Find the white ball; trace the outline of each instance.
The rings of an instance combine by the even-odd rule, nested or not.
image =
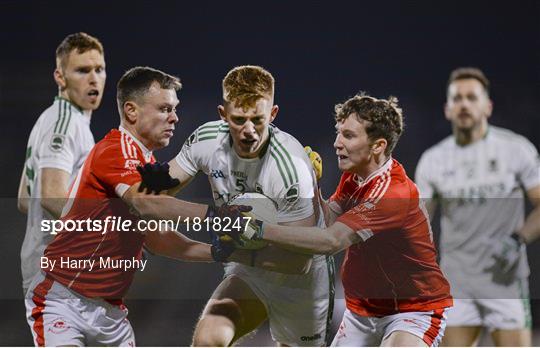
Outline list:
[[[244,192],[246,193],[241,193],[234,196],[228,201],[227,205],[240,205],[251,206],[252,210],[248,213],[257,219],[270,224],[277,224],[277,203],[265,195],[255,192]],[[257,241],[251,240],[242,236],[242,239],[245,245],[236,245],[240,249],[245,249],[254,250],[263,248],[267,245],[267,241],[255,240]],[[244,226],[244,222],[242,222],[242,226]]]

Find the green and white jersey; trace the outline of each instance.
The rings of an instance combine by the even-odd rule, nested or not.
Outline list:
[[[51,215],[43,209],[40,203],[41,193],[41,182],[40,175],[43,168],[54,168],[63,170],[71,174],[70,183],[72,183],[90,150],[94,145],[94,139],[90,129],[90,116],[85,114],[79,109],[68,101],[56,96],[54,103],[41,114],[31,131],[26,150],[25,172],[28,192],[31,199],[29,203],[26,232],[21,252],[21,263],[23,282],[23,288],[27,288],[35,274],[40,270],[39,262],[45,248],[54,236],[41,231],[41,219],[54,219]]]
[[[425,152],[420,159],[416,172],[416,183],[423,198],[437,198],[442,205],[441,232],[441,265],[443,269],[448,267],[472,274],[487,272],[494,263],[492,251],[495,245],[523,226],[525,212],[524,191],[540,184],[540,160],[536,148],[525,138],[506,129],[490,126],[485,138],[466,146],[459,146],[451,135]],[[529,271],[526,258],[525,248],[522,248],[522,258],[516,276],[527,276]]]
[[[207,175],[213,192],[214,203],[218,206],[226,202],[233,196],[242,192],[257,192],[262,193],[273,199],[278,204],[278,222],[284,222],[297,221],[311,216],[314,212],[314,205],[313,201],[316,185],[316,181],[311,164],[301,144],[293,137],[270,124],[270,139],[268,145],[258,158],[250,159],[239,158],[232,146],[228,124],[223,121],[216,121],[203,124],[187,139],[176,158],[177,164],[193,177],[200,171]]]

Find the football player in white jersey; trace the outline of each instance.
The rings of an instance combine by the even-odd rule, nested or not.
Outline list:
[[[531,317],[528,294],[528,268],[525,245],[540,236],[540,162],[537,150],[527,139],[508,130],[487,124],[493,108],[489,95],[489,82],[482,72],[475,68],[458,68],[451,73],[447,88],[446,117],[451,123],[453,134],[426,151],[421,158],[416,171],[416,182],[432,216],[438,202],[441,206],[441,238],[440,242],[441,266],[451,285],[456,305],[449,312],[447,330],[442,344],[453,346],[470,346],[478,342],[482,328],[488,328],[496,346],[529,346],[531,342]],[[525,218],[525,194],[533,204],[534,210]]]
[[[85,33],[74,33],[66,37],[56,49],[56,68],[53,75],[59,91],[52,105],[39,116],[30,134],[26,151],[26,158],[20,181],[18,193],[18,209],[27,215],[27,228],[21,252],[21,263],[23,282],[23,289],[25,293],[32,279],[39,271],[39,259],[48,243],[52,240],[53,235],[41,231],[41,219],[58,219],[66,201],[69,187],[90,150],[94,145],[94,139],[90,129],[91,114],[100,105],[106,78],[104,54],[103,46],[98,39]]]
[[[185,187],[199,171],[207,175],[212,189],[214,202],[218,206],[225,204],[233,195],[243,192],[257,192],[265,194],[276,202],[278,207],[278,221],[284,225],[311,226],[324,223],[318,204],[315,198],[316,180],[311,164],[301,144],[294,138],[271,124],[278,112],[278,106],[274,104],[274,79],[269,72],[258,66],[240,66],[231,70],[223,80],[223,104],[218,107],[221,120],[203,124],[186,141],[177,157],[169,163],[171,176],[180,180],[180,187]],[[208,302],[195,329],[193,340],[194,346],[229,346],[258,327],[268,318],[273,339],[280,344],[299,346],[321,346],[326,344],[333,303],[333,264],[331,259],[320,255],[314,257],[292,252],[271,246],[255,251],[245,253],[252,259],[246,263],[241,257],[242,251],[235,252],[229,260],[237,260],[243,263],[230,262],[225,267],[225,277]]]

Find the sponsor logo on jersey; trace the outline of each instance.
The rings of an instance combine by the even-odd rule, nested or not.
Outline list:
[[[213,169],[210,174],[209,176],[218,179],[216,178],[221,178],[225,179],[225,176],[221,170],[217,170]]]
[[[141,164],[140,160],[136,159],[129,159],[125,161],[125,163],[124,168],[132,170],[136,170],[137,166],[141,165]]]
[[[241,178],[245,179],[247,178],[247,174],[243,172],[239,171],[236,171],[232,170],[231,172],[233,176],[238,177],[236,178]]]
[[[298,184],[293,184],[293,185],[289,187],[285,196],[287,202],[292,203],[296,201],[299,197],[299,188]]]
[[[64,135],[56,134],[54,134],[51,139],[50,146],[51,150],[57,152],[61,151],[63,147],[65,142],[65,138]]]

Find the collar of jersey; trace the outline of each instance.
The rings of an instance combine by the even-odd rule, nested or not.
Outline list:
[[[365,179],[360,178],[357,174],[355,174],[354,179],[357,183],[357,184],[361,186],[366,184],[373,179],[378,176],[390,169],[391,166],[393,162],[393,158],[390,156],[384,164],[375,171],[372,173]]]
[[[58,100],[62,100],[66,102],[73,107],[82,114],[84,115],[83,110],[79,107],[69,100],[60,96],[55,96],[55,101]]]
[[[119,128],[119,130],[123,133],[127,134],[139,147],[142,151],[146,162],[149,162],[151,158],[152,154],[152,151],[148,150],[137,138],[133,136],[130,132],[120,125]]]

